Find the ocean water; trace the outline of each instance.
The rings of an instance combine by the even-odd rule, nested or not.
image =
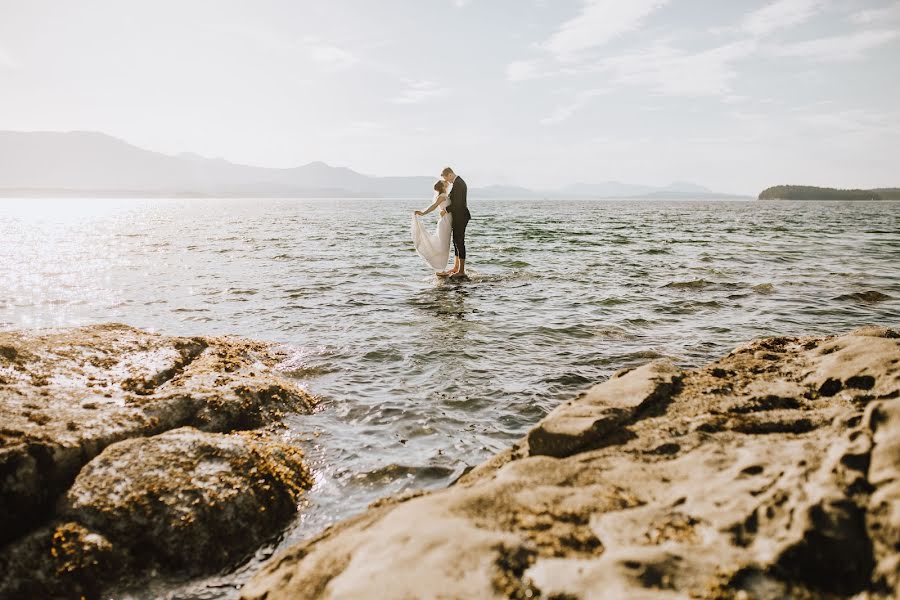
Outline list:
[[[158,582],[133,597],[228,598],[271,552],[301,540],[383,496],[414,489],[441,487],[514,441],[555,406],[622,368],[665,357],[684,367],[705,364],[755,336],[841,333],[868,323],[900,326],[900,202],[851,202],[470,200],[473,217],[466,234],[472,280],[461,284],[437,280],[411,247],[410,213],[429,204],[427,196],[420,201],[380,199],[0,200],[0,330],[53,327],[117,321],[174,335],[231,334],[283,342],[294,351],[283,367],[321,400],[315,415],[289,415],[287,437],[305,448],[317,482],[284,538],[232,572],[193,582]]]

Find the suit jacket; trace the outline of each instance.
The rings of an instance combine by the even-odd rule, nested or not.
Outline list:
[[[467,186],[465,182],[461,177],[457,176],[453,183],[449,196],[450,204],[446,210],[454,215],[454,222],[461,220],[467,220],[471,217],[467,204]]]

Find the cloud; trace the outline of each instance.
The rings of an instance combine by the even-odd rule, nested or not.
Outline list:
[[[792,116],[793,121],[799,125],[815,132],[816,135],[840,136],[868,134],[883,136],[887,133],[896,135],[900,134],[900,115],[897,111],[889,112],[877,112],[866,109],[851,108],[842,110],[824,112],[811,110],[808,112],[798,109],[799,114]]]
[[[614,83],[647,86],[659,94],[678,96],[730,96],[730,83],[738,75],[732,63],[750,56],[757,50],[756,41],[745,40],[694,53],[688,53],[664,43],[658,43],[640,51],[608,58],[601,61],[598,68],[611,74]]]
[[[310,56],[315,62],[324,67],[331,70],[343,70],[351,67],[355,65],[359,62],[359,58],[349,51],[333,46],[312,46],[309,50]]]
[[[626,33],[637,29],[648,15],[667,4],[669,0],[585,0],[582,12],[575,18],[564,23],[542,46],[560,60],[570,60],[583,51],[603,45]]]
[[[13,59],[11,55],[6,52],[1,46],[0,48],[0,68],[9,68],[11,69],[18,68],[18,63]]]
[[[590,100],[596,97],[608,94],[610,90],[605,87],[600,89],[591,89],[582,91],[577,93],[573,101],[569,104],[558,107],[550,116],[540,120],[541,125],[549,125],[559,123],[568,119],[576,112],[588,104]]]
[[[339,126],[331,130],[331,135],[336,138],[347,139],[352,139],[373,138],[382,135],[387,128],[386,124],[380,122],[367,120],[353,121],[341,126]]]
[[[506,78],[510,81],[521,81],[539,78],[543,76],[538,70],[536,61],[531,61],[522,60],[511,62],[506,69]]]
[[[359,56],[344,48],[338,47],[332,44],[324,43],[324,39],[318,36],[313,36],[298,38],[289,37],[268,29],[233,23],[213,23],[203,27],[219,36],[231,38],[237,37],[247,41],[268,52],[284,55],[301,55],[309,58],[319,67],[328,71],[341,71],[352,67],[362,62]]]
[[[893,20],[900,19],[900,2],[893,2],[895,3],[879,9],[870,9],[857,12],[850,16],[852,22],[859,24],[883,23],[888,20]]]
[[[436,83],[428,80],[420,80],[414,81],[406,80],[407,88],[400,93],[400,95],[391,100],[393,103],[402,104],[412,104],[419,103],[433,97],[443,95],[449,91],[448,88],[439,87]]]
[[[667,4],[670,0],[583,0],[582,9],[578,16],[564,23],[545,41],[536,45],[558,61],[569,64],[552,72],[545,68],[541,69],[539,60],[515,60],[506,66],[506,80],[515,82],[546,77],[556,73],[575,74],[583,72],[582,66],[588,58],[585,53],[639,28],[646,17]]]
[[[835,36],[773,46],[767,49],[768,54],[778,57],[784,57],[803,58],[822,61],[844,61],[860,59],[871,49],[887,44],[900,36],[900,32],[891,30],[868,30],[839,36]]]
[[[797,25],[806,21],[818,12],[824,7],[824,0],[777,0],[747,15],[742,21],[742,29],[750,34],[758,36],[765,36],[779,29],[784,29]]]
[[[200,30],[205,30],[219,37],[231,39],[238,38],[251,43],[258,47],[274,53],[282,53],[295,52],[299,46],[296,40],[279,34],[269,29],[251,26],[246,24],[214,22],[200,26]]]

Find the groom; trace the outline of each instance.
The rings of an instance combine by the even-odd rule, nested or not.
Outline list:
[[[442,179],[453,186],[449,195],[450,204],[445,211],[452,213],[452,237],[455,254],[455,260],[453,269],[440,275],[448,275],[452,278],[466,278],[465,267],[466,252],[465,243],[465,232],[467,224],[471,217],[467,204],[467,187],[465,181],[454,173],[450,167],[445,167],[441,173]]]

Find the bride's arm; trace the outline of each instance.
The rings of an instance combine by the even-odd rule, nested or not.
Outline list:
[[[442,201],[442,195],[439,195],[435,200],[433,204],[424,211],[415,211],[415,214],[422,216],[427,214],[433,211]]]

